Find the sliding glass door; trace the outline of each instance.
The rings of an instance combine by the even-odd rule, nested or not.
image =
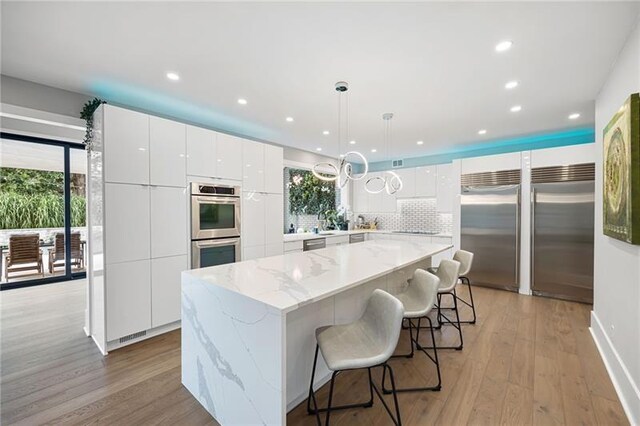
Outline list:
[[[2,133],[0,139],[0,255],[1,263],[0,290],[54,282],[84,277],[86,264],[86,154],[82,146],[73,143]]]

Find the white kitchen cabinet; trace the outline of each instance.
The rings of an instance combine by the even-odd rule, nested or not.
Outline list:
[[[111,341],[131,334],[151,328],[151,293],[150,260],[145,260],[107,265],[106,270],[106,329],[107,341]]]
[[[243,191],[265,192],[264,166],[265,164],[264,148],[264,144],[247,140],[242,140],[243,176]]]
[[[397,194],[388,194],[385,189],[380,195],[382,195],[382,207],[381,211],[385,213],[397,213]]]
[[[135,185],[106,183],[105,188],[105,206],[104,210],[105,218],[105,226],[107,234],[105,240],[106,244],[105,251],[106,263],[109,264],[146,259],[150,259],[150,210],[149,187],[144,185]]]
[[[217,142],[216,139],[217,133],[210,130],[188,125],[186,127],[186,141],[187,159],[186,163],[187,171],[187,175],[194,176],[214,177],[217,176],[216,147]],[[240,167],[240,163],[238,163],[238,174]]]
[[[284,243],[284,252],[302,252],[303,250],[303,240],[298,240],[296,241],[288,241]]]
[[[279,194],[283,194],[283,171],[284,167],[283,162],[283,148],[270,145],[264,145],[264,174],[265,172],[264,181],[264,191],[268,193]]]
[[[144,184],[149,184],[149,116],[144,114],[104,104],[103,132],[104,144],[104,182]]]
[[[277,194],[258,194],[265,198],[265,245],[283,244],[284,226],[284,206],[283,195]]]
[[[415,197],[422,197],[427,198],[436,197],[437,175],[437,166],[422,166],[415,168]]]
[[[255,246],[249,247],[244,246],[242,250],[243,254],[242,257],[242,261],[257,259],[265,257],[266,250],[264,244],[259,246]]]
[[[385,193],[384,191],[377,193],[368,193],[365,188],[368,198],[368,212],[377,213],[382,212],[383,208],[383,197]],[[366,181],[372,179],[381,175],[381,172],[373,172],[368,175],[364,180]],[[372,181],[370,186],[374,189],[378,189],[381,182],[377,179],[374,181]]]
[[[452,212],[453,206],[454,193],[456,192],[453,187],[453,168],[451,163],[443,164],[437,165],[437,192],[436,211],[441,212],[448,213]]]
[[[284,245],[282,241],[281,243],[267,244],[265,247],[265,255],[263,256],[267,257],[281,255],[284,253]]]
[[[402,179],[403,188],[396,193],[397,198],[411,198],[416,196],[416,168],[407,168],[405,169],[398,169],[393,171]]]
[[[187,246],[189,239],[188,231],[187,202],[188,196],[186,188],[160,187],[150,187],[150,194],[151,249],[151,257],[154,258],[187,254]]]
[[[156,327],[171,323],[180,320],[181,316],[181,272],[189,269],[188,260],[186,255],[181,255],[151,260],[151,326]]]
[[[237,137],[221,133],[217,133],[217,138],[215,160],[217,170],[213,176],[225,179],[242,180],[243,176],[243,169],[242,156],[243,150],[242,145],[242,139]]]
[[[369,211],[368,194],[364,188],[367,177],[363,179],[353,181],[353,186],[352,186],[354,193],[353,198],[354,206],[353,211],[359,213],[365,213]]]
[[[342,235],[340,236],[328,236],[326,239],[326,245],[327,247],[332,246],[349,244],[349,236],[347,235]]]
[[[149,154],[150,168],[150,184],[155,185],[182,187],[186,186],[186,125],[181,123],[157,117],[151,116],[149,125],[150,129],[150,150]]]
[[[265,194],[250,192],[243,192],[242,207],[242,217],[241,228],[242,242],[243,248],[266,245],[265,236],[266,216],[265,211],[267,196]],[[281,229],[281,239],[283,234]],[[281,216],[280,220],[284,220]]]

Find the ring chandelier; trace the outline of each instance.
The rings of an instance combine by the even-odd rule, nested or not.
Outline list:
[[[386,190],[387,194],[392,195],[402,190],[403,186],[402,178],[395,172],[390,170],[384,172],[383,176],[375,176],[368,179],[365,184],[365,190],[372,194],[380,193]],[[389,154],[389,142],[391,139],[391,121],[393,117],[393,113],[386,113],[382,116],[385,125],[384,130],[384,138],[386,153],[387,157]]]
[[[337,181],[341,189],[351,180],[355,181],[363,179],[368,174],[368,162],[362,153],[355,151],[349,151],[344,154],[340,154],[340,160],[338,165],[328,162],[320,162],[315,164],[312,169],[313,175],[317,178],[324,181]],[[339,93],[338,100],[338,152],[341,152],[342,102],[343,93],[344,94],[346,106],[346,138],[348,141],[349,135],[349,117],[348,90],[348,83],[343,81],[335,83],[335,90]],[[364,169],[361,175],[355,176],[354,169],[352,161],[363,162]]]

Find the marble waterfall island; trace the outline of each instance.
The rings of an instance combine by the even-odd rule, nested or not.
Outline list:
[[[417,267],[430,267],[432,256],[449,249],[450,245],[403,241],[385,240],[335,246],[315,251],[301,252],[182,272],[182,383],[221,425],[285,425],[287,412],[307,397],[315,346],[314,330],[319,326],[353,321],[360,316],[372,291],[378,287],[392,292],[400,291]],[[329,379],[329,372],[320,358],[314,387],[319,387]]]

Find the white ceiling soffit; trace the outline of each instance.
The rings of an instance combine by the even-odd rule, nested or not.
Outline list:
[[[5,139],[0,139],[0,167],[27,169],[64,172],[64,155],[63,148],[58,146],[34,143],[27,143],[20,141]],[[70,167],[71,173],[86,174],[87,166],[87,152],[83,149],[70,149]]]
[[[331,3],[81,2],[2,2],[2,72],[8,75],[77,92],[100,95],[112,100],[264,140],[336,156],[337,98],[333,86],[338,79],[350,82],[350,137],[371,161],[432,154],[493,139],[551,130],[593,126],[594,100],[628,34],[638,19],[639,2],[565,2]],[[391,153],[384,152],[381,113],[395,112]],[[494,47],[502,40],[513,40],[513,48],[500,54]],[[516,89],[505,90],[505,84],[514,79],[520,83]],[[180,81],[167,80],[166,72],[178,72]],[[582,114],[578,120],[567,119],[574,111]],[[509,112],[514,105],[522,105],[520,113]],[[238,103],[239,97],[247,100],[246,106]]]

